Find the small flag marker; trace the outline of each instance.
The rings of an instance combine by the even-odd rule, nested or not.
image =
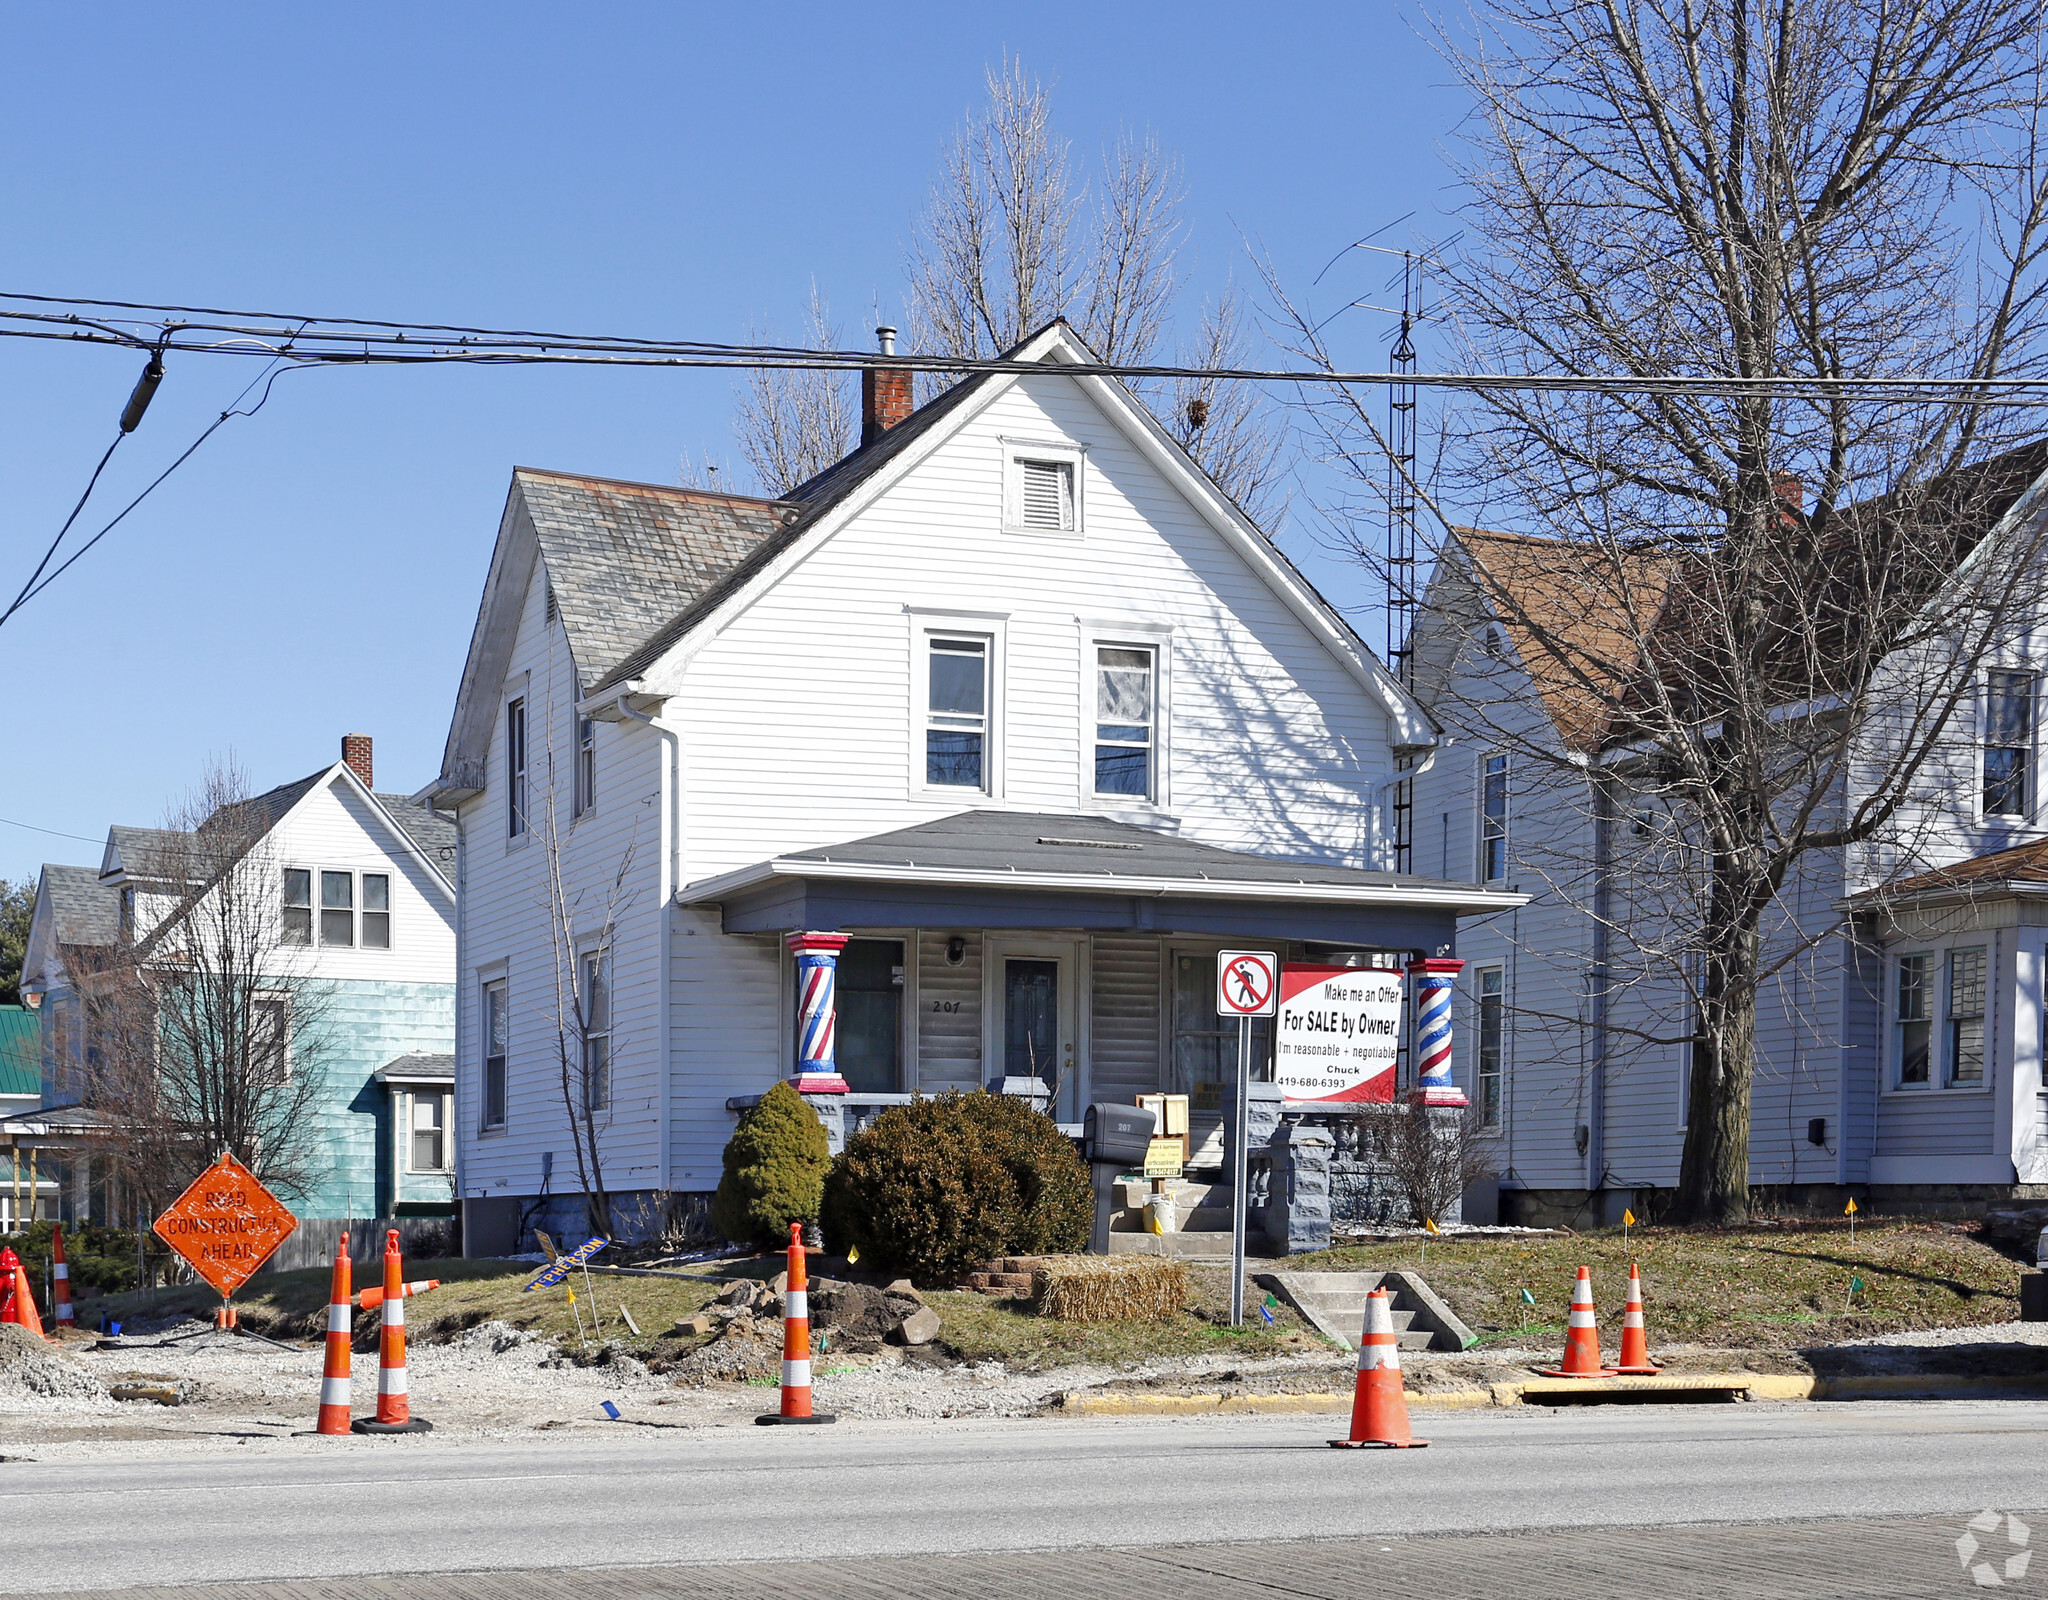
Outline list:
[[[846,1258],[850,1265],[858,1262],[859,1258],[859,1251],[857,1245],[849,1247]]]
[[[1855,1217],[1859,1209],[1852,1195],[1848,1200],[1845,1209],[1845,1214],[1849,1217],[1850,1239],[1853,1245],[1855,1234]]]
[[[1852,1275],[1849,1281],[1849,1290],[1845,1302],[1844,1316],[1849,1315],[1856,1294],[1865,1290],[1867,1286],[1860,1276]]]
[[[1528,1311],[1536,1305],[1535,1296],[1524,1286],[1518,1291],[1522,1309],[1521,1313],[1522,1329],[1526,1333],[1528,1324]]]
[[[1632,1209],[1625,1208],[1623,1219],[1624,1225],[1625,1247],[1627,1247],[1629,1235],[1629,1231],[1636,1222]]]

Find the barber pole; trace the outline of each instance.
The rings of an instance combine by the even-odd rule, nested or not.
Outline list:
[[[53,1227],[52,1295],[54,1324],[62,1329],[76,1326],[61,1224]]]
[[[798,1064],[793,1086],[801,1093],[847,1093],[850,1087],[836,1069],[836,959],[848,941],[848,935],[806,932],[788,935],[786,943],[797,962],[798,1020]]]
[[[758,1425],[835,1423],[835,1415],[813,1412],[810,1338],[805,1257],[801,1223],[791,1223],[784,1300],[784,1348],[780,1411],[756,1416]]]
[[[333,1266],[325,1341],[325,1360],[316,1433],[323,1435],[346,1435],[351,1431],[352,1309],[350,1304],[352,1268],[348,1252],[348,1233],[342,1232]]]
[[[377,1409],[375,1419],[359,1419],[351,1424],[353,1432],[365,1433],[425,1432],[433,1425],[410,1414],[407,1373],[404,1307],[405,1294],[398,1229],[387,1231],[381,1316],[380,1363]]]
[[[1546,1376],[1567,1377],[1604,1377],[1614,1375],[1614,1369],[1602,1367],[1597,1318],[1590,1281],[1589,1269],[1582,1264],[1578,1269],[1569,1315],[1565,1357],[1561,1368],[1544,1370]]]
[[[1413,984],[1414,1028],[1414,1054],[1417,1076],[1416,1091],[1423,1104],[1432,1106],[1463,1107],[1470,1103],[1452,1079],[1452,1011],[1455,981],[1465,962],[1442,957],[1411,960],[1407,969]]]

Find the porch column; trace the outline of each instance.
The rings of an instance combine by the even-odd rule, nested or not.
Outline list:
[[[796,958],[799,1005],[797,1072],[791,1083],[802,1094],[846,1094],[850,1087],[837,1072],[835,1056],[836,1030],[835,984],[837,955],[850,940],[845,934],[804,932],[787,935],[786,944]]]
[[[1470,1102],[1454,1084],[1451,1072],[1452,1046],[1451,1014],[1455,979],[1465,964],[1462,960],[1446,958],[1420,958],[1410,962],[1406,970],[1413,981],[1414,1046],[1418,1072],[1416,1092],[1425,1106],[1465,1107]]]

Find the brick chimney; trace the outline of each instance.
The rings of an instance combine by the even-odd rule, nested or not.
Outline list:
[[[890,428],[904,421],[914,410],[912,375],[908,369],[867,367],[862,371],[862,447],[872,443]],[[893,356],[896,329],[890,325],[876,328],[879,353]]]
[[[372,737],[366,734],[350,733],[344,735],[341,742],[342,759],[369,789],[374,787],[373,778]]]

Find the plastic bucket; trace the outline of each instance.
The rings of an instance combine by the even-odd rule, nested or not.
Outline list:
[[[1146,1231],[1157,1235],[1171,1234],[1177,1231],[1177,1205],[1171,1194],[1155,1194],[1148,1197],[1145,1204]]]

